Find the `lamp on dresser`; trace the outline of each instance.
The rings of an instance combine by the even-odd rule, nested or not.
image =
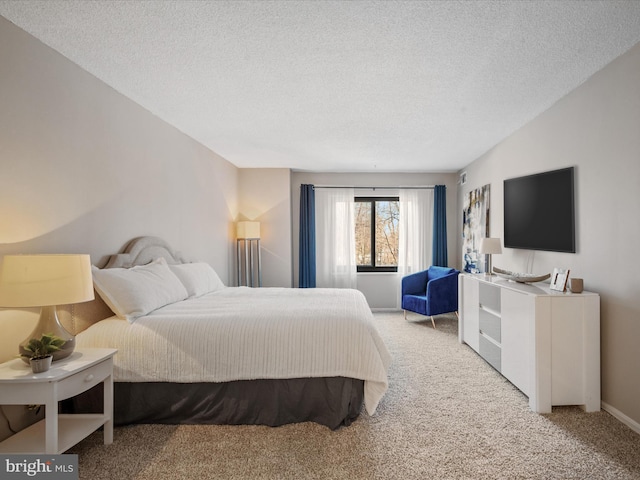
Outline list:
[[[488,237],[480,239],[479,253],[487,256],[485,273],[492,276],[492,254],[502,254],[501,242],[499,238],[493,238]]]
[[[239,221],[236,226],[238,277],[238,286],[246,285],[262,287],[261,266],[260,231],[260,222],[250,221]],[[257,257],[257,267],[254,261],[254,249]],[[257,283],[254,279],[257,274]],[[244,272],[244,282],[243,279],[243,270]],[[243,248],[240,247],[242,242]]]
[[[19,353],[29,355],[24,346],[33,338],[40,338],[44,334],[52,334],[66,341],[59,350],[53,353],[53,362],[67,357],[73,352],[75,345],[75,337],[60,324],[56,310],[56,305],[76,304],[94,299],[90,259],[90,255],[74,254],[40,254],[36,255],[5,255],[0,272],[0,307],[14,307],[18,308],[41,307],[39,320],[31,334],[19,345]]]

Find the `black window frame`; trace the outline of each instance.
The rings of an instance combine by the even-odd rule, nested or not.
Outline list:
[[[357,265],[357,273],[364,272],[372,273],[370,272],[389,273],[397,273],[398,269],[397,265],[395,266],[376,266],[375,263],[375,242],[375,235],[376,201],[399,201],[399,196],[359,196],[353,198],[355,202],[371,203],[370,236],[371,234],[371,256],[373,265]]]

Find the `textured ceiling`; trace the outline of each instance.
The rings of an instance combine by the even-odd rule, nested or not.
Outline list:
[[[280,167],[319,171],[454,171],[462,168],[547,108],[640,40],[640,1],[293,1],[152,1],[0,0],[0,14],[138,103],[240,167]]]

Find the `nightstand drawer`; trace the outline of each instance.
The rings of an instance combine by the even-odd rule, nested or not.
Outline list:
[[[79,394],[87,390],[100,383],[112,373],[112,358],[109,359],[62,380],[58,384],[58,400],[62,400]]]

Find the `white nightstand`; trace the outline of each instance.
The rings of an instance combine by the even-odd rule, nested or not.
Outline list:
[[[49,371],[33,375],[29,366],[19,359],[0,364],[0,404],[21,405],[40,404],[45,406],[45,418],[12,436],[0,443],[0,453],[43,453],[58,454],[67,450],[104,424],[104,444],[110,444],[113,440],[113,357],[117,349],[77,349],[67,358],[53,363]],[[58,414],[58,402],[75,396],[102,382],[104,386],[104,404],[103,413],[93,414]]]

